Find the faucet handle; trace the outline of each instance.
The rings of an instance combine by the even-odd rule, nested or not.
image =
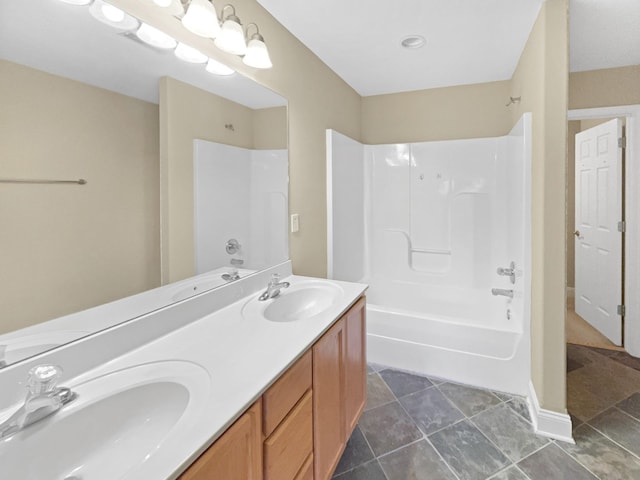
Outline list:
[[[45,364],[36,366],[29,370],[27,384],[30,395],[37,395],[49,392],[53,390],[57,384],[57,382],[63,371],[61,367],[54,365],[49,365]]]

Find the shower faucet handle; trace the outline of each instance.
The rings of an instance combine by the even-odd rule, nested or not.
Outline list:
[[[516,275],[516,266],[514,261],[511,261],[510,264],[509,268],[498,267],[497,270],[497,274],[501,276],[506,276],[510,277],[510,282],[515,285]]]

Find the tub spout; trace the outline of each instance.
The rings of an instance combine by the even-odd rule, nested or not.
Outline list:
[[[505,296],[509,298],[513,298],[515,292],[511,289],[506,289],[492,288],[491,291],[492,295],[497,296]]]

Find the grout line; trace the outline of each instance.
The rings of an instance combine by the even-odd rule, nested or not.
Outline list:
[[[583,425],[586,425],[594,430],[599,433],[607,439],[633,456],[634,457],[640,460],[640,455],[633,452],[623,445],[609,436],[608,434],[591,424],[585,422],[577,428]],[[615,407],[614,407],[622,413],[628,415],[627,413]],[[629,415],[633,419],[637,421],[634,417]]]

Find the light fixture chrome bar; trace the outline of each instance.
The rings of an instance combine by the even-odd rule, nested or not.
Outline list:
[[[87,180],[82,178],[77,180],[58,180],[36,179],[20,179],[4,178],[0,178],[0,183],[21,184],[76,184],[83,185],[87,184]]]

